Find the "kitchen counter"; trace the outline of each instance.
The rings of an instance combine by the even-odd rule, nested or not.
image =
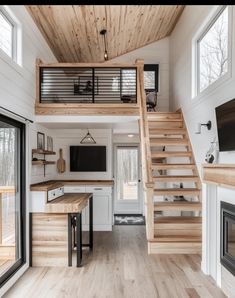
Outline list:
[[[52,201],[47,203],[45,206],[45,212],[52,213],[80,213],[87,205],[90,197],[91,198],[92,197],[92,193],[68,193]]]
[[[114,184],[113,180],[52,180],[48,181],[42,182],[35,184],[31,184],[30,189],[32,191],[48,191],[59,187],[63,187],[65,185],[94,185],[111,186]]]

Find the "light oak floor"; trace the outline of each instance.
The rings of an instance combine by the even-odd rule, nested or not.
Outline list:
[[[4,298],[23,297],[57,298],[70,297],[88,298],[92,297],[101,298],[120,298],[125,297],[138,298],[149,297],[147,298],[157,297],[172,298],[177,297],[181,298],[188,297],[193,298],[202,297],[206,298],[227,297],[213,283],[212,279],[204,275],[200,270],[200,263],[201,259],[199,255],[156,255],[148,256],[147,249],[144,226],[115,226],[113,232],[96,232],[94,238],[95,242],[93,255],[84,256],[84,266],[80,268],[30,268],[8,293]]]

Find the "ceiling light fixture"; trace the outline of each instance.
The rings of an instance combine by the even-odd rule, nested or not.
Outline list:
[[[104,56],[104,60],[107,61],[108,60],[108,56],[106,42],[106,35],[107,31],[108,30],[104,29],[100,31],[100,34],[103,35],[104,41],[104,49],[105,47]]]
[[[89,132],[89,129],[86,135],[80,142],[82,144],[96,144],[96,142]]]

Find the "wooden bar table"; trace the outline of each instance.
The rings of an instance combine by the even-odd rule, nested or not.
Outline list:
[[[38,250],[40,250],[42,255],[47,256],[46,248],[49,243],[52,243],[51,247],[59,247],[62,241],[67,240],[68,266],[72,266],[72,227],[73,219],[76,218],[77,254],[77,267],[81,267],[82,255],[82,246],[88,246],[92,252],[93,248],[93,193],[68,193],[45,204],[45,213],[30,213],[30,224],[32,228],[31,235],[31,245],[33,252],[31,255],[31,262],[34,255],[37,259],[38,254]],[[89,244],[82,244],[82,210],[89,204]],[[51,227],[55,230],[61,231],[65,225],[65,217],[62,218],[62,222],[59,222],[59,215],[67,215],[67,237],[59,232],[58,237],[52,232],[48,230],[48,222],[52,222]],[[47,223],[47,227],[44,231],[47,229],[47,234],[52,237],[43,235],[43,229],[42,227],[39,233],[38,229],[43,226],[43,221]],[[58,248],[58,257],[62,251]],[[40,266],[40,261],[35,263]],[[42,243],[39,243],[41,237]],[[49,259],[47,263],[51,263]],[[45,242],[45,238],[47,237]]]

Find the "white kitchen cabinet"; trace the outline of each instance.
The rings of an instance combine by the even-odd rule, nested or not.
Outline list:
[[[112,187],[110,186],[66,186],[65,184],[64,192],[71,193],[81,192],[92,193],[93,195],[93,225],[94,231],[112,231]],[[83,211],[82,216],[82,220],[83,230],[85,231],[89,229],[89,207],[87,206]]]

